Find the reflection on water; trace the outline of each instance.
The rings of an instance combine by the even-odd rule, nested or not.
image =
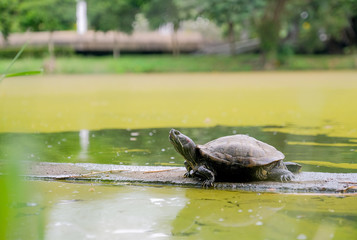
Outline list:
[[[13,153],[18,160],[33,160],[47,162],[81,162],[111,164],[140,165],[162,165],[183,166],[183,158],[176,153],[168,140],[169,128],[160,128],[156,129],[122,129],[91,131],[84,129],[77,132],[43,133],[0,133],[0,159],[14,159]],[[274,146],[285,154],[288,161],[296,161],[303,164],[304,171],[336,172],[357,172],[357,139],[340,137],[330,137],[326,135],[298,135],[284,132],[284,127],[269,126],[263,127],[237,127],[217,126],[208,128],[179,128],[182,132],[191,137],[196,143],[201,144],[222,136],[234,134],[247,134]],[[25,150],[14,153],[11,148],[15,144]]]
[[[80,145],[80,152],[78,158],[81,159],[87,159],[89,158],[88,154],[89,138],[89,130],[84,129],[79,131]]]
[[[47,219],[45,226],[45,239],[55,240],[60,239],[204,239],[238,239],[353,239],[357,234],[355,223],[357,216],[356,197],[321,196],[289,195],[266,193],[255,193],[168,187],[115,186],[88,185],[59,182],[32,181],[28,183],[31,188],[41,189],[41,198],[35,195],[29,202],[16,208],[18,223],[32,222],[32,232],[36,228],[37,214],[45,215]]]
[[[69,194],[62,197],[71,199],[75,197],[78,201],[66,201],[64,202],[59,199],[54,200],[54,204],[50,206],[47,236],[47,239],[142,239],[162,237],[166,237],[170,235],[170,225],[173,220],[185,203],[184,191],[177,189],[168,189],[164,191],[154,188],[107,188],[98,186],[94,186],[95,191],[88,193],[88,186],[83,187],[70,184],[62,184],[61,186],[69,189],[65,189]]]

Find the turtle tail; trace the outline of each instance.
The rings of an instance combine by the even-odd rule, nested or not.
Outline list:
[[[297,173],[300,172],[300,171],[302,167],[300,164],[292,162],[284,162],[285,165],[289,171],[293,173]]]

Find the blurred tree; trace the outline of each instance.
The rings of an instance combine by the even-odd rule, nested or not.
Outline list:
[[[40,31],[45,31],[66,30],[73,29],[75,25],[76,19],[76,7],[76,0],[20,0],[19,11],[20,11],[19,18],[20,25],[23,30]]]
[[[282,16],[284,12],[287,0],[276,0],[272,1],[268,1],[268,2],[264,10],[264,13],[260,19],[256,23],[257,31],[260,41],[260,46],[262,53],[263,61],[263,65],[265,69],[270,69],[274,68],[277,63],[277,54],[280,41],[280,37],[279,34],[281,29],[282,23]]]
[[[33,31],[49,31],[50,33],[48,44],[48,47],[50,56],[50,60],[45,63],[45,68],[47,65],[49,69],[54,69],[54,53],[53,32],[56,30],[67,30],[72,29],[75,25],[76,19],[75,8],[76,4],[76,0],[21,0],[19,7],[19,24],[22,29],[26,31],[28,30]]]
[[[88,4],[88,13],[89,23],[91,27],[95,30],[107,31],[114,30],[114,41],[113,56],[117,58],[120,54],[120,48],[118,39],[116,37],[118,31],[122,31],[127,33],[131,33],[133,29],[133,23],[135,19],[136,14],[140,11],[141,6],[147,1],[145,0],[103,0],[99,1],[95,0],[87,0]]]
[[[1,0],[0,3],[0,30],[2,34],[5,41],[5,45],[6,43],[7,45],[8,37],[12,29],[13,23],[15,21],[16,11],[17,13],[18,1],[16,0]]]
[[[291,23],[293,17],[298,25],[298,32],[296,40],[296,46],[298,51],[308,53],[325,50],[330,52],[339,51],[332,46],[337,43],[345,45],[356,44],[357,34],[353,27],[353,18],[357,18],[357,0],[351,0],[347,1],[343,0],[312,0],[308,2],[293,1],[288,7],[290,19],[287,20]]]
[[[227,29],[231,55],[235,55],[235,30],[237,26],[243,26],[246,30],[248,25],[253,16],[259,15],[265,5],[265,0],[231,0],[227,1],[215,0],[197,0],[197,4],[198,14],[208,18],[212,20],[221,26],[225,26]]]
[[[190,12],[189,9],[189,2],[186,0],[152,0],[146,3],[143,8],[143,12],[149,21],[149,24],[152,29],[156,29],[165,24],[171,23],[173,27],[172,38],[172,47],[173,55],[179,55],[179,45],[177,36],[177,32],[180,26],[181,21],[188,18]]]
[[[19,18],[20,26],[23,30],[38,31],[45,31],[66,30],[73,29],[75,25],[76,19],[76,0],[20,0],[19,11],[20,11]]]

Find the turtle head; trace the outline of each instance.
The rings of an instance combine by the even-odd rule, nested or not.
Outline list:
[[[192,167],[196,165],[197,165],[196,156],[196,145],[193,141],[193,140],[188,137],[177,130],[173,129],[171,129],[169,135],[169,139],[170,141],[173,145],[176,151],[182,155],[187,161],[190,166]]]

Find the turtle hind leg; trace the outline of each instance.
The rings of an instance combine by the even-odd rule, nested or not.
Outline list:
[[[292,180],[295,178],[292,172],[290,172],[283,162],[284,161],[279,161],[275,164],[277,165],[270,165],[273,167],[267,171],[267,178],[270,180],[285,182],[287,182]]]
[[[277,168],[272,168],[268,174],[268,179],[271,180],[277,181],[286,182],[293,180],[295,178],[293,174],[293,173],[286,169]]]

